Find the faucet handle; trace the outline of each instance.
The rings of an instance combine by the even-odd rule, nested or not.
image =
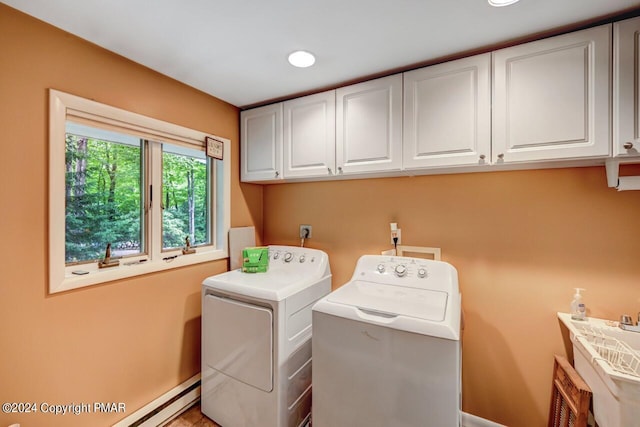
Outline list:
[[[624,314],[620,316],[620,323],[623,325],[629,325],[633,326],[633,321],[630,315]]]

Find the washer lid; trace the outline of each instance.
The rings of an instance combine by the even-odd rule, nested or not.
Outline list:
[[[336,290],[327,297],[327,301],[356,307],[364,311],[369,311],[393,317],[402,316],[431,321],[442,322],[445,318],[448,294],[445,292],[394,285],[388,285],[357,280],[349,283]]]

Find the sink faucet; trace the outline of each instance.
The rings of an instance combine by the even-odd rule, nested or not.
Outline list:
[[[638,324],[634,326],[633,320],[632,319],[630,315],[625,314],[621,315],[620,319],[620,323],[619,326],[622,330],[636,332],[640,332],[640,311],[638,314]]]
[[[634,324],[631,316],[626,314],[624,314],[620,316],[620,324],[633,326],[633,324]]]

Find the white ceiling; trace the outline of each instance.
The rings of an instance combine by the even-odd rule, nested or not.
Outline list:
[[[640,0],[523,0],[509,7],[493,8],[485,0],[107,0],[0,0],[6,4],[157,71],[240,107],[338,85],[345,82],[530,35],[640,7]],[[316,65],[307,69],[295,69],[287,63],[287,54],[298,49],[309,50],[317,56]]]

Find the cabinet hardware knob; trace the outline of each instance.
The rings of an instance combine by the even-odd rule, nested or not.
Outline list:
[[[332,174],[332,169],[328,167],[327,170],[328,168],[328,173],[331,174]]]
[[[482,154],[479,156],[480,160],[483,160],[487,157],[483,154]]]
[[[628,150],[633,148],[633,143],[631,142],[627,142],[623,144],[623,147]]]
[[[278,178],[279,177],[279,173],[277,170],[275,173],[275,177]]]
[[[498,159],[502,159],[504,158],[504,154],[502,153],[501,153],[497,155]]]
[[[341,173],[343,172],[342,167],[338,167],[338,172]]]

